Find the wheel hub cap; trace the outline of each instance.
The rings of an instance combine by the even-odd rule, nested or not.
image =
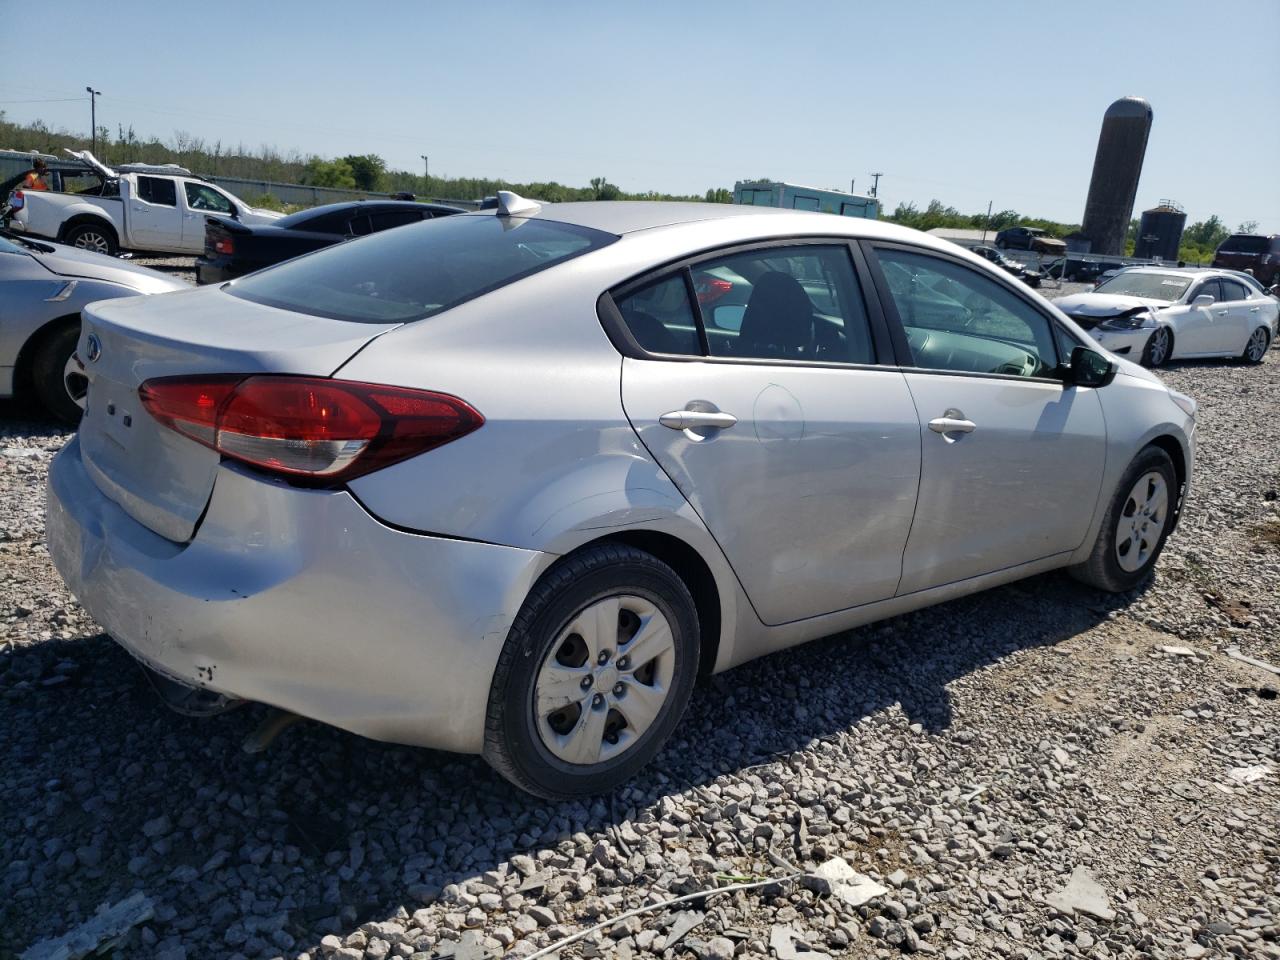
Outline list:
[[[1115,541],[1116,559],[1122,569],[1130,573],[1136,572],[1149,562],[1166,525],[1169,496],[1168,486],[1162,474],[1152,471],[1141,476],[1131,489],[1124,503],[1118,520]]]
[[[655,721],[668,697],[675,668],[675,644],[669,622],[651,602],[637,596],[621,595],[598,600],[577,614],[562,628],[539,670],[533,690],[533,708],[538,734],[544,746],[559,759],[571,764],[590,765],[609,760],[633,746]]]
[[[1266,339],[1266,335],[1263,330],[1259,329],[1254,332],[1249,342],[1248,349],[1248,354],[1251,359],[1256,361],[1261,358],[1264,352]]]

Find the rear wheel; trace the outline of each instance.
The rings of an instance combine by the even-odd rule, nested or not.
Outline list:
[[[115,233],[111,228],[93,223],[82,223],[70,227],[65,234],[65,242],[75,247],[107,255],[115,255],[119,248],[118,240]]]
[[[652,759],[675,727],[691,696],[699,659],[698,618],[688,588],[673,570],[652,555],[621,544],[601,544],[561,560],[534,586],[510,632],[496,668],[488,703],[484,757],[498,772],[524,790],[549,799],[563,799],[606,792],[634,775]]]
[[[32,386],[42,405],[58,419],[70,425],[79,423],[82,412],[67,382],[67,373],[78,342],[80,330],[79,322],[67,324],[46,335],[38,347],[32,361],[31,370]]]
[[[1148,446],[1141,451],[1123,475],[1103,522],[1091,556],[1083,563],[1071,568],[1070,573],[1079,580],[1108,592],[1124,592],[1137,586],[1149,576],[1169,534],[1179,492],[1173,463],[1168,454],[1158,447]]]
[[[1172,354],[1173,336],[1167,327],[1158,325],[1149,338],[1144,348],[1141,358],[1141,364],[1146,367],[1155,368],[1163,365]]]
[[[1253,364],[1261,363],[1265,356],[1269,343],[1269,334],[1266,328],[1260,326],[1252,334],[1246,344],[1242,357],[1246,362]]]

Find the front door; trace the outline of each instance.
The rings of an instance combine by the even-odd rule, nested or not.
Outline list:
[[[1229,324],[1227,307],[1223,302],[1223,293],[1220,281],[1215,277],[1202,282],[1189,291],[1187,297],[1188,305],[1184,308],[1170,308],[1181,313],[1176,322],[1175,356],[1182,357],[1218,352],[1225,348],[1220,345],[1223,338],[1220,332]],[[1194,301],[1198,296],[1207,296],[1213,297],[1213,303],[1203,306],[1195,306]]]
[[[213,186],[196,182],[184,181],[183,188],[185,207],[182,229],[182,249],[198,253],[204,250],[207,215],[213,215],[233,218],[235,211],[230,200]]]
[[[128,225],[129,243],[146,249],[167,250],[181,249],[183,230],[182,213],[178,205],[176,182],[171,178],[138,175],[135,194],[129,199]]]
[[[669,475],[720,544],[762,621],[769,624],[786,623],[894,596],[915,503],[920,462],[920,427],[904,376],[897,370],[877,366],[867,311],[846,244],[795,244],[718,256],[621,291],[615,299],[621,318],[644,355],[623,360],[622,395],[625,410],[645,447]]]
[[[1105,452],[1105,424],[1096,390],[1066,386],[1057,375],[1058,357],[1054,322],[1004,284],[959,261],[908,248],[883,246],[876,253],[892,306],[906,336],[914,366],[905,375],[923,427],[920,493],[906,550],[898,594],[908,594],[1075,550],[1086,537],[1100,490]]]

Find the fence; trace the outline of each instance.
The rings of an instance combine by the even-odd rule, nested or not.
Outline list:
[[[206,178],[246,201],[259,196],[268,195],[284,203],[308,207],[323,204],[370,198],[387,198],[393,194],[306,185],[282,183],[264,180],[214,176]],[[479,201],[436,198],[418,198],[472,209],[479,206]]]

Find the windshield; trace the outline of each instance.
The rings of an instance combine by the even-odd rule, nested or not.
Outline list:
[[[430,317],[483,294],[615,241],[614,235],[577,226],[536,219],[475,215],[449,217],[406,226],[334,246],[243,278],[225,287],[232,295],[273,307],[353,322],[398,323]]]
[[[1178,300],[1187,289],[1191,282],[1190,278],[1178,275],[1146,273],[1123,272],[1096,286],[1095,292],[1109,294],[1131,296],[1172,302]]]

